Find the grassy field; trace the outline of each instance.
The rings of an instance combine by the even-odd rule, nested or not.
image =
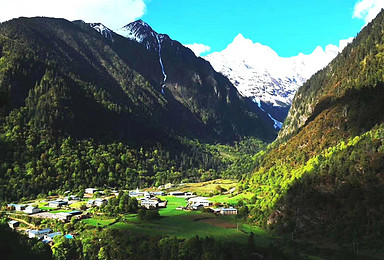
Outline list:
[[[115,219],[113,218],[101,218],[95,217],[93,218],[92,218],[81,220],[85,223],[94,226],[104,227],[109,225],[115,221]]]
[[[259,228],[239,223],[235,216],[217,216],[212,213],[203,213],[199,211],[184,211],[176,210],[177,207],[186,205],[185,199],[168,196],[161,199],[168,199],[167,208],[159,210],[161,219],[155,221],[145,222],[139,221],[135,213],[124,216],[125,222],[118,222],[111,225],[107,228],[114,229],[128,229],[140,233],[151,235],[161,235],[176,236],[180,238],[189,238],[197,235],[201,237],[212,236],[219,240],[233,240],[246,242],[250,232],[255,234],[255,241],[261,245],[267,246],[270,242],[271,236],[265,231]]]
[[[58,213],[64,213],[71,212],[71,210],[53,210],[55,211],[51,211],[49,212],[55,214]]]
[[[214,196],[208,199],[209,200],[215,202],[221,203],[238,204],[236,203],[240,200],[249,199],[253,197],[255,195],[251,193],[240,193],[240,194],[233,196],[229,194],[221,195]]]
[[[88,202],[84,201],[78,201],[80,202],[73,203],[68,206],[71,208],[76,209],[80,209],[82,205],[84,205]]]
[[[55,208],[44,206],[41,207],[39,207],[40,209],[49,211],[52,210],[57,209]]]
[[[208,182],[194,183],[187,183],[175,189],[175,190],[179,190],[183,192],[193,192],[197,194],[198,195],[202,195],[207,194],[214,193],[218,185],[223,188],[227,190],[236,187],[237,183],[236,181],[225,179],[216,179],[218,180],[206,181]]]

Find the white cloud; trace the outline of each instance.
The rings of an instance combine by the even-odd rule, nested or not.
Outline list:
[[[210,47],[206,45],[197,43],[192,43],[194,44],[186,44],[185,46],[189,48],[194,52],[196,56],[201,56],[201,54],[207,52],[211,50],[211,47]]]
[[[354,9],[353,18],[363,19],[364,20],[366,24],[373,20],[381,10],[384,6],[384,1],[382,0],[360,0],[360,1],[356,3]]]
[[[0,22],[1,22],[22,16],[26,17],[41,16],[64,18],[70,20],[75,20],[80,19],[89,22],[100,22],[110,28],[115,30],[125,25],[130,22],[143,16],[146,10],[145,0],[68,0],[64,1],[50,0],[0,0]]]

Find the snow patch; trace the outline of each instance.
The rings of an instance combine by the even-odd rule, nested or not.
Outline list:
[[[251,100],[253,101],[253,102],[257,104],[260,109],[269,116],[269,117],[274,123],[274,128],[280,130],[282,128],[283,124],[283,123],[275,119],[267,112],[262,108],[260,99],[255,98]]]
[[[291,105],[295,94],[299,87],[316,72],[324,67],[341,52],[346,45],[354,39],[340,40],[339,46],[332,45],[328,45],[325,49],[318,47],[309,55],[300,54],[296,56],[287,58],[281,57],[270,47],[258,43],[254,43],[239,33],[228,47],[221,52],[216,52],[204,57],[204,58],[210,62],[214,69],[227,77],[243,96],[257,99],[277,107],[287,107]]]
[[[97,31],[106,38],[114,42],[113,36],[112,35],[112,31],[108,28],[102,24],[100,23],[94,23],[89,25]]]
[[[165,72],[162,60],[161,53],[161,42],[160,42],[158,34],[156,34],[156,38],[158,43],[158,48],[159,60],[160,66],[161,64],[162,73],[164,77],[163,79],[162,90],[161,90],[163,95],[165,94],[164,89],[167,86],[165,85],[167,78],[167,76]]]

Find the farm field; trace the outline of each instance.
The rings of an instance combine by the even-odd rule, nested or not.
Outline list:
[[[179,198],[170,196],[166,196],[161,198],[168,200],[167,208],[158,210],[162,219],[151,221],[140,221],[136,214],[129,214],[124,216],[122,221],[114,223],[115,219],[102,219],[94,218],[83,220],[86,223],[95,226],[106,227],[110,229],[128,230],[142,234],[151,235],[175,236],[179,238],[190,238],[196,236],[202,237],[211,236],[218,240],[233,240],[246,242],[251,231],[255,234],[255,242],[262,246],[267,246],[273,238],[268,232],[256,227],[252,227],[241,223],[233,216],[218,216],[211,213],[196,211],[191,211],[175,210],[180,206],[186,206],[186,202],[184,198]]]
[[[229,190],[236,187],[237,183],[237,181],[226,179],[217,179],[211,181],[196,183],[187,183],[174,189],[176,190],[184,192],[193,192],[198,195],[204,196],[208,196],[210,193],[214,193],[216,188],[218,185],[222,188],[226,190]]]

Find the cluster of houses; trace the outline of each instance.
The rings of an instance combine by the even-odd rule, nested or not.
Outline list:
[[[140,199],[139,198],[140,205],[148,209],[153,208],[166,208],[167,204],[167,201],[163,201],[159,198],[155,197],[145,197]]]
[[[231,207],[227,208],[222,207],[220,208],[213,208],[213,202],[209,200],[205,197],[199,197],[191,192],[173,191],[168,193],[170,196],[181,197],[187,199],[188,203],[187,207],[178,207],[177,210],[200,210],[204,208],[210,208],[215,214],[228,215],[237,215],[238,212],[236,208]],[[156,197],[157,195],[161,196],[166,194],[163,191],[155,192],[139,191],[141,190],[137,189],[128,193],[132,197],[142,197],[138,199],[141,206],[148,209],[153,208],[159,208],[166,207],[168,201],[161,201],[161,199]]]
[[[47,229],[35,230],[27,230],[28,236],[30,238],[36,238],[40,240],[44,243],[50,244],[53,243],[54,236],[55,237],[63,234],[60,232],[52,232],[52,230],[48,228]],[[66,235],[65,237],[68,239],[74,238],[73,237],[71,234],[70,236]]]
[[[129,196],[132,197],[152,197],[159,196],[163,196],[166,194],[162,191],[154,192],[140,191],[137,187],[137,189],[133,191],[129,191]]]
[[[52,230],[48,228],[44,229],[36,230],[29,230],[31,229],[26,230],[26,232],[29,238],[35,238],[40,240],[41,239],[43,243],[52,243],[55,236],[61,235],[61,232],[52,232]],[[12,229],[15,229],[19,227],[20,223],[19,221],[13,220],[11,221],[9,221],[8,224]],[[73,236],[68,236],[67,234],[66,238],[73,238]]]
[[[95,200],[91,199],[87,201],[87,206],[89,207],[96,206],[98,207],[107,205],[108,201],[107,199],[101,198],[96,198]]]
[[[204,197],[193,197],[189,199],[188,200],[188,204],[187,209],[194,210],[199,210],[203,208],[210,208],[215,214],[228,215],[237,215],[238,212],[237,209],[232,207],[228,208],[220,207],[222,208],[212,208],[213,206],[213,202]]]
[[[31,205],[13,204],[8,204],[7,207],[8,210],[16,210],[14,211],[24,212],[28,214],[32,214],[40,212],[42,210],[37,207]]]

